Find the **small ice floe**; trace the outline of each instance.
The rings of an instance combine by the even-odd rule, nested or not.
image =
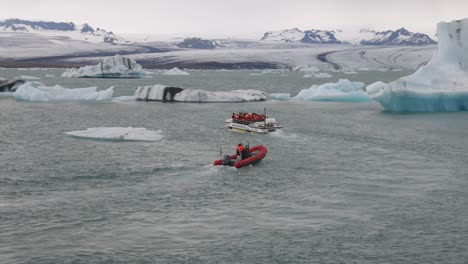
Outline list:
[[[315,74],[306,74],[302,77],[305,78],[329,78],[333,76],[327,73],[317,73]]]
[[[319,74],[314,74],[314,77],[317,78],[329,78],[333,76],[327,73],[317,73]]]
[[[119,55],[115,55],[114,57],[106,57],[103,61],[96,65],[89,66],[85,66],[77,69],[70,69],[66,71],[61,75],[62,77],[83,78],[140,78],[145,76],[145,72],[140,64],[129,58],[123,57]]]
[[[163,73],[163,75],[189,75],[191,74],[187,72],[179,69],[176,67],[173,68]]]
[[[34,81],[25,83],[19,86],[13,94],[17,101],[98,101],[111,100],[113,92],[113,86],[105,90],[97,91],[97,87],[79,88],[74,88],[70,89],[57,85],[50,87],[46,86],[39,82]]]
[[[38,77],[25,75],[21,75],[17,77],[17,79],[30,80],[39,80],[42,78]]]
[[[164,136],[161,130],[154,131],[144,128],[122,127],[94,127],[92,128],[87,128],[86,130],[65,132],[65,134],[76,137],[96,139],[114,140],[123,141],[160,141]]]
[[[270,94],[269,97],[272,100],[283,101],[287,101],[289,100],[291,96],[290,97],[290,93],[272,93],[274,94]]]

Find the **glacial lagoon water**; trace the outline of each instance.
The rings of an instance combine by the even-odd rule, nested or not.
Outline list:
[[[382,112],[378,103],[297,102],[225,103],[211,104],[136,102],[65,102],[61,103],[17,102],[11,97],[0,97],[0,263],[466,263],[468,259],[468,113],[412,114],[391,114]],[[66,79],[58,77],[63,70],[31,70],[1,69],[0,77],[9,78],[20,75],[40,76],[44,85],[115,87],[115,96],[131,95],[138,85],[161,84],[210,90],[257,89],[272,93],[289,92],[293,95],[304,88],[342,78],[369,83],[379,80],[387,82],[408,73],[404,72],[361,72],[354,76],[335,73],[328,79],[303,78],[301,73],[293,72],[258,74],[262,71],[192,71],[190,76],[167,76],[155,74],[146,79],[134,80]],[[157,142],[128,142],[81,139],[67,136],[64,132],[96,127],[118,127],[140,127],[163,131],[164,139]],[[284,126],[284,130],[266,135],[245,134],[228,131],[223,122],[234,111],[263,111],[263,107]],[[256,166],[240,169],[214,167],[209,165],[223,153],[232,153],[236,144],[242,141],[251,145],[264,144],[269,152],[265,159]]]

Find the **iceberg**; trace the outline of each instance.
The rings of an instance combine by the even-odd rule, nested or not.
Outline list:
[[[96,65],[89,66],[85,66],[77,69],[69,69],[62,74],[61,77],[82,78],[140,78],[145,76],[145,72],[140,65],[133,60],[129,58],[123,57],[119,55],[115,55],[114,57],[109,57],[105,58],[102,62]]]
[[[179,69],[176,67],[173,68],[163,73],[163,75],[189,75],[191,74],[187,72]]]
[[[268,96],[265,92],[254,90],[234,90],[225,92],[217,91],[194,90],[175,87],[168,87],[160,84],[152,86],[142,86],[138,87],[135,93],[137,100],[149,101],[193,102],[240,102],[263,101],[267,100]]]
[[[161,140],[164,136],[161,130],[154,131],[143,128],[123,127],[94,127],[92,128],[88,128],[85,130],[65,132],[65,134],[76,137],[99,139],[131,141],[157,141]]]
[[[422,67],[414,73],[408,76],[403,77],[387,84],[380,82],[373,83],[367,87],[367,91],[370,97],[380,103],[386,111],[399,112],[432,112],[455,111],[464,111],[468,110],[468,18],[454,21],[448,23],[442,22],[437,24],[438,47],[430,62]]]
[[[96,87],[80,88],[69,89],[62,87],[58,85],[50,87],[48,87],[41,83],[36,81],[33,82],[28,82],[18,87],[13,94],[17,101],[72,101],[77,100],[92,101],[96,101],[111,100],[113,93],[113,87],[98,92]]]
[[[270,99],[275,100],[282,101],[286,101],[290,100],[290,93],[272,93],[274,94],[270,94],[269,97]]]
[[[301,90],[297,95],[291,98],[291,100],[312,101],[343,101],[356,102],[371,101],[368,95],[363,89],[365,84],[361,82],[352,82],[346,79],[341,79],[336,83],[327,83],[320,85],[314,85],[310,88]]]

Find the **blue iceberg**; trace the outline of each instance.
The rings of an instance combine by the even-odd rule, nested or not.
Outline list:
[[[341,79],[336,83],[327,83],[320,85],[314,85],[310,88],[301,90],[296,96],[292,97],[291,96],[291,100],[310,101],[337,101],[356,102],[360,102],[371,101],[368,95],[363,89],[365,84],[361,82],[352,82],[346,79]]]
[[[370,97],[380,103],[386,111],[399,112],[433,112],[456,111],[468,111],[468,19],[462,19],[448,23],[442,22],[437,25],[437,35],[439,40],[438,49],[429,63],[410,75],[389,83],[377,82],[372,84],[367,87],[367,91]]]

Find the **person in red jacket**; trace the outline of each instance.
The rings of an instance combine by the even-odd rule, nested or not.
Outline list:
[[[243,144],[241,143],[239,143],[236,148],[237,159],[238,161],[244,159],[245,153],[245,148]]]

